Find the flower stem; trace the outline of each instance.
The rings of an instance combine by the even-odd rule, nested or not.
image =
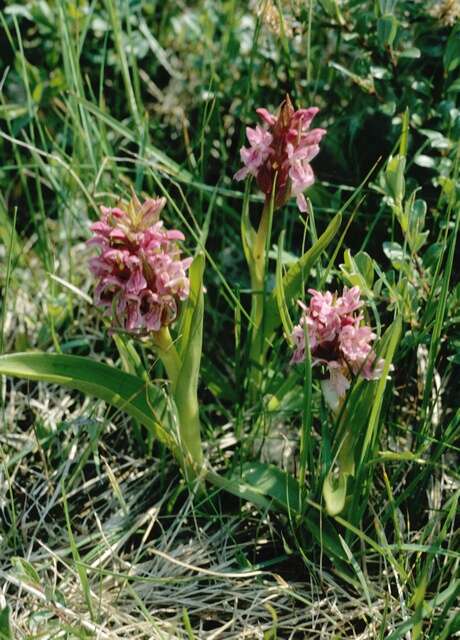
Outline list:
[[[267,258],[267,249],[270,239],[273,210],[273,193],[271,197],[266,197],[258,230],[255,236],[251,262],[249,265],[251,280],[252,295],[251,318],[252,330],[251,334],[250,359],[252,366],[250,380],[250,394],[253,400],[259,389],[261,380],[265,354],[264,335],[264,313],[266,292],[265,281]]]
[[[166,371],[169,380],[171,384],[173,393],[174,393],[181,368],[181,361],[170,334],[168,327],[163,327],[152,335],[156,351]]]

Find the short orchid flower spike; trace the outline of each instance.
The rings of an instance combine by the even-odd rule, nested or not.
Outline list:
[[[384,361],[377,358],[371,344],[376,337],[369,326],[363,324],[363,315],[358,312],[364,303],[360,300],[360,291],[357,286],[350,289],[345,288],[341,297],[328,291],[323,294],[313,289],[308,290],[312,296],[308,306],[300,302],[302,313],[299,324],[293,328],[292,337],[295,348],[291,363],[298,363],[304,361],[306,348],[305,333],[307,331],[308,343],[312,357],[312,366],[323,365],[330,376],[321,383],[328,402],[333,409],[337,409],[350,386],[351,376],[361,375],[366,380],[377,380],[382,374]]]
[[[158,331],[172,323],[176,319],[180,302],[189,296],[189,282],[187,271],[192,261],[191,257],[182,259],[179,244],[185,237],[179,230],[166,230],[159,218],[166,202],[165,198],[146,199],[142,204],[134,194],[130,202],[114,208],[101,207],[101,219],[90,227],[94,236],[87,243],[100,247],[100,254],[90,260],[90,270],[97,280],[95,292],[95,304],[104,309],[105,315],[111,318],[112,328],[142,335]]]
[[[249,175],[254,176],[261,191],[265,194],[266,198],[270,197],[275,183],[275,208],[282,207],[291,197],[295,195],[299,211],[307,212],[307,204],[304,193],[314,182],[315,178],[310,163],[319,152],[319,144],[327,130],[319,128],[310,129],[311,122],[319,110],[314,107],[295,111],[288,94],[280,107],[278,116],[271,114],[264,108],[257,109],[257,113],[265,126],[247,127],[246,132],[250,147],[241,147],[240,154],[244,166],[233,176],[237,180],[242,180]]]

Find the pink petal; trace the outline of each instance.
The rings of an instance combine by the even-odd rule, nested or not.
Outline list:
[[[247,167],[243,167],[235,173],[233,177],[235,180],[240,181],[246,178],[249,173],[249,169]]]
[[[297,206],[302,213],[304,213],[308,212],[308,207],[307,202],[303,193],[299,193],[296,197]]]
[[[257,111],[256,112],[268,125],[272,126],[277,122],[277,118],[273,115],[266,109],[264,108],[259,108],[255,110]]]

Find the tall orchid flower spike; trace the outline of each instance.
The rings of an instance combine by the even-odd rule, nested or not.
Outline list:
[[[178,242],[185,240],[183,234],[177,230],[166,230],[159,218],[166,202],[165,198],[146,199],[142,204],[135,195],[130,202],[120,207],[111,208],[101,207],[101,219],[90,227],[94,235],[87,243],[100,247],[100,254],[90,260],[90,270],[96,278],[95,303],[111,318],[112,327],[141,335],[157,332],[176,320],[179,304],[189,296],[189,282],[187,271],[192,261],[191,257],[182,260]]]
[[[319,144],[326,131],[320,128],[310,129],[311,122],[319,110],[314,107],[295,111],[288,94],[280,107],[278,116],[273,115],[263,108],[257,109],[257,113],[265,125],[265,128],[258,125],[254,128],[247,127],[246,133],[250,146],[241,148],[240,155],[244,166],[233,176],[237,180],[242,180],[249,175],[255,176],[259,188],[265,195],[267,200],[270,197],[276,175],[275,208],[282,207],[292,195],[296,197],[297,205],[300,211],[307,212],[307,204],[304,193],[314,182],[315,178],[310,163],[319,152]]]
[[[299,363],[305,359],[305,331],[307,331],[308,342],[311,353],[313,366],[323,366],[329,375],[322,383],[323,392],[328,403],[333,410],[337,410],[343,400],[350,385],[351,376],[361,375],[365,380],[375,380],[381,376],[384,362],[377,358],[371,344],[376,336],[368,325],[362,325],[363,317],[359,311],[363,304],[360,298],[360,291],[357,286],[350,289],[344,288],[342,296],[328,292],[323,294],[312,289],[308,290],[312,296],[308,306],[300,303],[302,314],[298,325],[293,328],[292,337],[295,348],[291,363]]]

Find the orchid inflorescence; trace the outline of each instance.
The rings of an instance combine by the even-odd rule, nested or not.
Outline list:
[[[94,235],[87,243],[100,246],[101,254],[90,260],[90,269],[98,281],[95,291],[95,304],[105,309],[105,314],[112,319],[112,328],[119,328],[129,332],[142,333],[155,332],[172,323],[177,317],[179,303],[189,296],[189,282],[187,271],[192,261],[191,257],[182,259],[178,243],[184,240],[184,235],[179,230],[166,230],[159,217],[166,202],[165,198],[146,199],[142,204],[134,194],[129,204],[113,208],[101,207],[102,218],[90,227]]]
[[[358,310],[364,305],[360,298],[360,289],[356,286],[351,289],[345,287],[341,297],[328,291],[323,294],[313,289],[308,290],[313,295],[308,306],[299,301],[302,312],[299,324],[294,327],[291,338],[296,346],[291,362],[296,364],[305,360],[306,338],[307,337],[312,359],[312,365],[324,365],[328,370],[330,378],[323,383],[323,389],[329,397],[336,398],[333,404],[337,406],[350,386],[351,376],[361,375],[365,380],[375,380],[381,376],[384,363],[382,359],[377,359],[371,344],[376,337],[369,326],[363,323],[363,316]]]
[[[258,125],[254,128],[246,127],[246,133],[250,146],[241,148],[240,153],[244,165],[235,175],[235,179],[242,180],[250,174],[256,178],[257,184],[266,197],[269,197],[275,183],[275,208],[282,207],[292,195],[296,196],[297,205],[301,212],[307,212],[307,203],[303,192],[314,183],[314,174],[309,162],[319,153],[319,144],[327,130],[319,128],[310,129],[310,124],[319,110],[316,106],[305,109],[294,110],[290,99],[287,95],[277,117],[264,108],[257,109],[257,113],[267,127]]]

